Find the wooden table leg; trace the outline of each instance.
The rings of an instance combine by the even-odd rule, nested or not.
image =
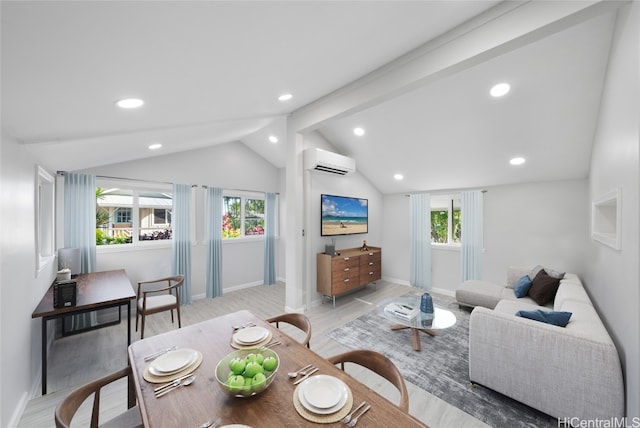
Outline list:
[[[394,324],[390,326],[390,329],[396,331],[394,330],[398,330],[409,329],[410,327],[405,325],[399,324]]]
[[[411,328],[412,332],[413,340],[413,347],[415,351],[421,351],[421,345],[419,333],[419,329]]]
[[[436,332],[434,330],[428,329],[418,329],[421,331],[425,333],[430,335],[430,336],[434,337],[436,336]]]

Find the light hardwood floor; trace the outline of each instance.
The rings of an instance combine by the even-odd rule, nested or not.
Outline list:
[[[20,421],[18,428],[54,427],[53,415],[55,407],[74,387],[119,369],[127,364],[126,347],[126,321],[118,325],[55,340],[50,354],[48,385],[49,394],[30,400]],[[410,291],[410,287],[379,280],[376,285],[369,285],[337,299],[335,310],[329,302],[311,308],[306,314],[311,320],[313,331],[310,349],[325,357],[346,351],[345,347],[327,337],[326,333],[373,309],[376,303],[386,298],[404,294]],[[283,312],[285,297],[285,285],[280,283],[270,286],[259,286],[233,292],[216,299],[203,299],[182,307],[182,322],[184,326],[242,309],[248,309],[259,317],[265,318]],[[487,425],[408,382],[410,398],[410,413],[431,427],[487,427]],[[101,420],[105,421],[126,409],[125,382],[119,381],[103,391],[101,402]],[[395,403],[399,395],[393,386],[378,376],[366,370],[351,366],[350,373]],[[145,336],[149,336],[176,328],[178,324],[172,325],[169,314],[160,312],[147,318]],[[87,426],[90,406],[83,406],[74,420],[75,426]],[[284,330],[295,337],[298,332],[293,329]],[[132,340],[139,340],[139,331]],[[412,346],[408,342],[402,346]]]

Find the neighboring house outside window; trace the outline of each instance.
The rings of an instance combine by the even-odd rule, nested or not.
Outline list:
[[[148,241],[171,240],[172,234],[171,216],[172,206],[172,194],[168,192],[139,190],[135,189],[109,188],[97,187],[96,192],[97,211],[96,216],[96,245],[136,244],[142,241]]]
[[[461,237],[461,227],[460,223],[461,215],[461,201],[459,195],[452,196],[450,195],[436,195],[431,197],[431,240],[432,244],[439,244],[459,246]]]

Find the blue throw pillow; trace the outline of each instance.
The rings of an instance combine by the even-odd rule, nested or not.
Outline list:
[[[532,282],[529,276],[525,275],[525,276],[521,277],[514,286],[514,291],[515,295],[517,298],[521,298],[526,296],[532,284]]]
[[[544,311],[540,310],[524,311],[521,310],[516,313],[516,316],[522,317],[551,324],[562,327],[565,327],[568,323],[572,315],[572,312],[556,311]]]

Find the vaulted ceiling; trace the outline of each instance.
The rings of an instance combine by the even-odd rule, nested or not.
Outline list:
[[[3,1],[1,5],[2,105],[2,129],[25,145],[52,169],[75,170],[237,141],[243,142],[279,168],[286,165],[286,117],[363,83],[371,73],[442,36],[465,27],[465,23],[506,3],[482,1],[248,2],[57,2]],[[341,153],[356,158],[358,170],[384,193],[494,185],[519,182],[586,177],[615,17],[614,7],[576,19],[481,62],[458,68],[376,102],[341,114],[314,127]],[[140,109],[126,111],[116,108],[115,100],[137,96],[146,102]],[[487,95],[492,84],[504,81],[511,84],[511,92],[496,100]],[[507,163],[512,156],[523,156],[528,160],[517,169]],[[277,100],[282,93],[294,94],[290,102]],[[366,133],[360,137],[353,134],[354,127],[362,127]],[[157,141],[163,147],[152,152],[147,147]],[[269,143],[268,136],[277,136],[280,142]],[[403,174],[403,181],[393,180],[393,174]],[[509,3],[512,9],[526,2]]]

